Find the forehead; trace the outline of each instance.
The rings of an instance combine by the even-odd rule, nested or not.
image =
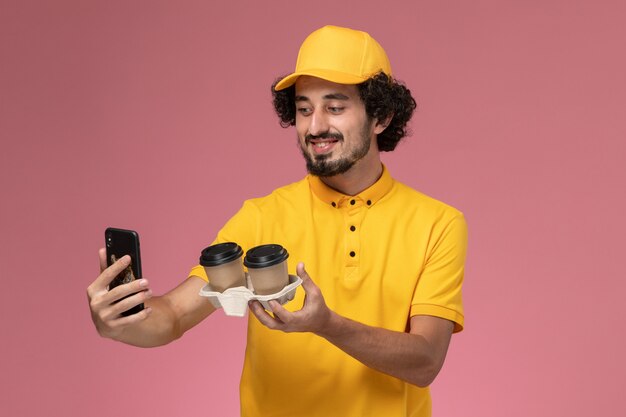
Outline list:
[[[295,91],[296,97],[305,97],[310,99],[319,98],[323,98],[327,96],[334,96],[341,95],[345,96],[349,99],[353,99],[360,100],[358,89],[356,85],[339,84],[318,78],[309,76],[299,76],[295,84]]]

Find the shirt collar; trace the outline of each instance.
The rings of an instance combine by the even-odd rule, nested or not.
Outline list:
[[[319,177],[311,175],[307,176],[310,186],[314,194],[324,202],[334,207],[342,207],[348,205],[362,204],[367,207],[373,206],[390,191],[393,185],[393,180],[384,164],[382,174],[378,180],[368,188],[354,196],[346,195],[327,186]]]

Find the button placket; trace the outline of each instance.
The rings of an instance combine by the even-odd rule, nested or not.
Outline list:
[[[360,227],[364,215],[365,209],[364,203],[359,198],[355,197],[347,200],[343,206],[345,208],[344,212],[346,240],[345,254],[346,264],[349,267],[357,267],[359,264],[361,244],[360,243]]]

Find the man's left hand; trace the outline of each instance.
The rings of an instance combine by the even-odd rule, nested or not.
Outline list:
[[[254,301],[250,302],[250,309],[260,322],[270,329],[279,330],[286,332],[312,332],[314,333],[323,332],[330,321],[332,311],[327,307],[320,289],[309,276],[305,269],[304,265],[301,261],[297,266],[297,274],[302,280],[302,286],[305,292],[304,306],[300,310],[293,312],[287,310],[275,300],[269,302],[273,315],[269,314],[258,301]]]

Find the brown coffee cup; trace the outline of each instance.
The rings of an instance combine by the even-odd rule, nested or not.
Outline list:
[[[202,251],[199,262],[203,266],[208,278],[211,288],[215,291],[222,292],[229,288],[241,286],[246,286],[246,281],[241,259],[243,252],[242,248],[237,244],[233,242],[226,242],[209,246]]]
[[[283,288],[289,284],[289,278],[286,261],[289,255],[287,251],[281,245],[275,244],[267,244],[255,247],[247,251],[244,260],[244,264],[247,268],[255,294],[262,295],[270,295],[280,292]]]

